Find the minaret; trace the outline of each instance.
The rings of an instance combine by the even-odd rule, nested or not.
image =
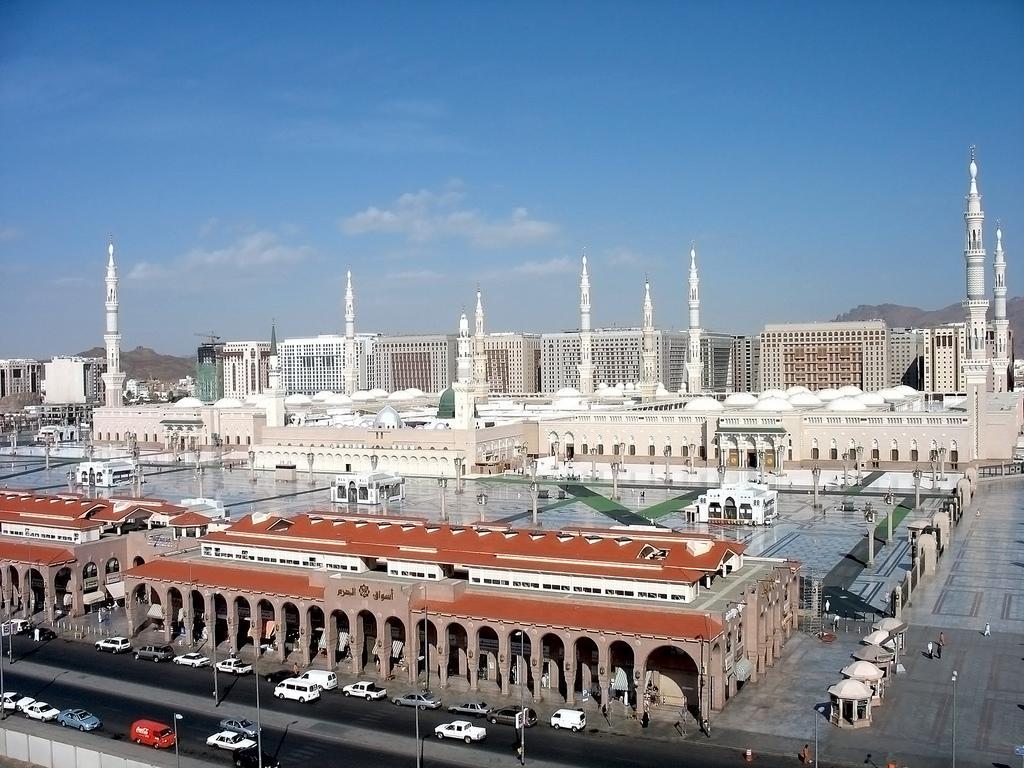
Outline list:
[[[123,403],[123,385],[126,377],[120,368],[120,349],[121,335],[119,331],[119,303],[117,291],[118,280],[114,257],[114,247],[111,239],[108,248],[108,261],[105,280],[106,292],[105,310],[106,320],[104,339],[106,353],[107,371],[102,376],[105,389],[105,407],[120,407]]]
[[[997,220],[996,243],[994,257],[993,308],[994,346],[992,366],[993,370],[993,390],[997,392],[1005,392],[1009,390],[1010,372],[1010,355],[1008,333],[1009,324],[1006,314],[1006,292],[1005,275],[1006,265],[1002,242],[1001,226]]]
[[[471,344],[468,325],[468,320],[464,310],[460,317],[458,338],[457,343],[457,374],[456,379],[458,382],[467,384],[471,382],[472,376],[472,367]]]
[[[587,266],[587,259],[585,249],[582,256],[582,270],[580,284],[580,345],[579,390],[583,395],[591,395],[594,391],[592,352],[590,284]]]
[[[351,271],[348,269],[345,296],[345,369],[344,378],[345,394],[351,395],[359,389],[359,373],[357,350],[355,335],[355,319],[354,296]]]
[[[653,309],[649,281],[645,279],[645,294],[643,308],[642,365],[641,394],[643,402],[648,402],[654,399],[657,389],[655,338],[653,319]]]
[[[986,296],[984,267],[985,255],[982,232],[983,214],[977,180],[978,168],[975,157],[975,150],[972,145],[969,167],[970,181],[965,214],[965,251],[967,296],[963,303],[966,316],[966,358],[963,363],[964,378],[967,392],[967,407],[971,438],[968,456],[963,458],[970,462],[980,456],[980,425],[983,393],[989,389],[991,369],[986,350],[987,312],[989,302]]]
[[[687,391],[692,394],[703,390],[703,366],[701,358],[701,340],[699,286],[699,279],[696,264],[696,256],[695,247],[691,242],[689,275],[688,280],[689,289],[688,302],[689,315],[688,332],[688,353],[686,366],[687,376]]]
[[[478,287],[476,294],[475,325],[473,343],[473,382],[478,398],[486,399],[489,392],[489,384],[487,376],[487,361],[485,343],[484,320],[484,310],[482,304],[482,294]]]
[[[270,344],[268,384],[266,403],[266,427],[281,427],[285,425],[284,392],[281,387],[279,362],[276,335],[276,324],[272,324],[272,330]]]

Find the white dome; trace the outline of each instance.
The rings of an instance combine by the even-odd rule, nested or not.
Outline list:
[[[668,392],[663,383],[659,382],[657,386],[655,396],[658,397],[663,397],[670,396],[671,393]]]
[[[374,428],[393,429],[404,427],[404,422],[396,410],[390,406],[386,406],[378,412],[373,420],[372,425]]]
[[[613,387],[620,390],[620,391],[625,389],[625,385],[621,382],[619,382],[612,386],[615,386]]]
[[[425,397],[426,393],[420,389],[414,387],[406,390],[406,391],[412,398]]]
[[[684,407],[684,411],[720,411],[724,409],[724,406],[714,398],[701,396],[689,401]]]
[[[876,665],[864,660],[858,660],[849,664],[841,670],[841,674],[851,679],[863,681],[872,681],[881,679],[883,673]]]
[[[823,403],[819,397],[810,391],[804,390],[796,393],[789,397],[788,402],[795,407],[803,408],[820,407]]]
[[[225,397],[217,401],[214,405],[215,408],[237,408],[243,406],[242,402],[234,398]]]
[[[305,395],[296,393],[288,396],[284,400],[285,405],[299,406],[310,405],[312,402],[311,398]]]
[[[775,398],[784,399],[787,397],[786,393],[778,389],[769,389],[759,393],[758,399],[762,400],[770,398]]]
[[[581,396],[581,392],[573,387],[565,387],[558,390],[555,394],[555,398],[575,398]]]
[[[347,405],[352,402],[352,398],[345,394],[341,393],[333,393],[326,401],[328,405]]]
[[[749,407],[757,403],[757,397],[749,392],[737,392],[727,396],[724,402],[725,407],[730,408],[742,408]]]
[[[414,399],[414,395],[410,394],[408,390],[402,390],[391,393],[387,398],[388,401],[408,401]]]
[[[847,385],[838,389],[838,392],[841,397],[855,397],[863,392],[859,387],[852,385]]]
[[[625,391],[630,392],[636,391],[636,387],[634,383],[630,382],[625,384]]]
[[[185,397],[175,402],[173,406],[179,408],[200,407],[203,405],[202,401],[194,397]]]
[[[839,699],[848,700],[870,699],[873,696],[871,690],[863,683],[859,681],[851,679],[845,679],[828,688],[828,693]]]
[[[898,385],[895,389],[903,393],[907,398],[919,396],[921,394],[919,390],[914,389],[914,388],[907,385]]]
[[[866,392],[856,396],[858,400],[866,405],[872,407],[885,405],[885,399],[883,395],[878,392]]]
[[[823,402],[828,402],[837,399],[841,396],[838,390],[831,388],[826,388],[816,392],[817,397]]]
[[[892,388],[888,389],[880,390],[878,394],[882,396],[886,403],[898,403],[903,402],[907,399],[903,392],[896,388]]]
[[[374,388],[369,391],[369,395],[373,398],[383,398],[387,397],[388,393],[387,391],[381,388]]]
[[[826,410],[833,411],[862,411],[867,410],[867,406],[859,400],[853,397],[839,397],[827,403]]]
[[[598,390],[603,390],[608,388],[608,384],[605,382],[600,382],[597,387]]]
[[[598,393],[601,398],[610,399],[623,399],[623,391],[616,387],[609,387],[602,390]]]
[[[312,400],[315,402],[324,402],[328,401],[333,394],[332,392],[325,390],[317,393],[313,396]]]
[[[798,385],[789,387],[785,392],[786,397],[791,397],[796,394],[810,392],[810,391],[806,386]]]
[[[354,392],[351,396],[351,401],[366,401],[371,400],[374,396],[370,392],[361,390]]]
[[[753,411],[789,411],[793,410],[793,405],[787,400],[780,397],[771,397],[760,399],[753,407]]]

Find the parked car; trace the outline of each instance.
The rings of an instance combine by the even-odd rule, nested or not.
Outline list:
[[[264,675],[266,681],[270,683],[276,684],[288,679],[295,677],[294,671],[289,670],[275,670]]]
[[[283,681],[275,687],[274,694],[276,698],[294,700],[305,703],[316,700],[320,698],[320,687],[312,681],[295,678],[291,678]]]
[[[488,713],[487,720],[493,724],[516,725],[516,715],[521,711],[521,707],[507,707],[496,709]],[[532,727],[536,725],[538,721],[536,710],[527,707],[525,725],[527,727]]]
[[[57,633],[52,629],[48,627],[35,627],[28,633],[35,642],[45,642],[53,640],[58,637]]]
[[[226,718],[220,721],[219,726],[222,731],[229,731],[240,734],[253,739],[257,738],[258,726],[254,722],[246,718],[237,717],[233,718]]]
[[[225,730],[213,734],[206,739],[206,745],[223,749],[232,750],[252,747],[256,746],[256,741],[247,737],[241,733]]]
[[[102,723],[99,718],[87,711],[82,709],[65,709],[60,712],[57,717],[57,721],[61,726],[75,728],[81,731],[90,731],[98,729],[102,727]]]
[[[485,702],[466,702],[461,704],[452,705],[447,708],[448,712],[476,717],[478,718],[487,716],[491,710]]]
[[[585,712],[581,709],[560,709],[552,714],[550,721],[551,726],[557,730],[561,728],[568,728],[574,732],[584,729],[586,725],[586,717]]]
[[[485,728],[471,724],[469,721],[459,720],[437,726],[434,731],[435,735],[438,739],[450,738],[463,740],[468,744],[475,741],[481,741],[486,738],[487,733]]]
[[[146,660],[156,662],[174,660],[175,656],[173,649],[170,645],[144,645],[135,650],[134,657],[137,660]]]
[[[397,706],[412,706],[417,707],[422,710],[429,709],[438,709],[442,706],[442,702],[437,697],[430,693],[409,693],[402,696],[393,698],[392,703]]]
[[[34,697],[26,696],[15,698],[13,708],[15,712],[23,712],[30,705],[36,701]]]
[[[309,680],[319,685],[322,690],[335,690],[338,686],[338,682],[336,673],[326,670],[311,669],[302,674],[299,679]]]
[[[17,702],[22,698],[20,694],[14,691],[4,691],[0,700],[0,704],[3,710],[16,710]]]
[[[146,719],[141,719],[133,722],[129,730],[129,739],[140,745],[152,746],[156,749],[175,747],[175,734],[173,729],[169,726],[160,722]]]
[[[45,722],[55,721],[61,712],[44,701],[35,701],[22,709],[23,714],[28,718]]]
[[[124,637],[116,636],[102,639],[94,643],[96,651],[103,651],[116,654],[130,652],[132,647],[129,639]]]
[[[352,696],[361,697],[368,700],[378,700],[387,697],[387,690],[379,687],[372,681],[361,681],[345,686],[342,693],[346,696]]]
[[[218,671],[238,675],[244,675],[253,673],[253,666],[237,658],[230,658],[218,662],[215,666]]]
[[[184,666],[197,668],[211,665],[211,659],[200,653],[193,652],[174,657],[173,663]]]
[[[257,747],[251,747],[240,749],[233,752],[234,768],[280,768],[280,761],[263,751],[262,759],[261,761]]]

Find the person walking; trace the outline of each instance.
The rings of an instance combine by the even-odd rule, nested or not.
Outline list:
[[[938,639],[937,646],[937,654],[939,659],[941,659],[945,642],[944,633],[940,632]]]
[[[805,764],[809,763],[811,759],[810,754],[810,749],[809,744],[805,744],[799,753],[799,759],[801,763]]]
[[[933,653],[933,642],[928,640],[927,647],[927,655],[929,659],[934,658]]]
[[[991,632],[990,623],[986,622],[983,634],[986,637],[991,635]]]

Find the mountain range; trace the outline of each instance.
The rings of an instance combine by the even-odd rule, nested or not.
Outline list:
[[[121,366],[127,377],[141,380],[156,379],[166,382],[175,382],[179,379],[189,375],[195,375],[195,358],[164,355],[145,347],[139,346],[132,350],[121,351]],[[84,357],[106,357],[103,347],[95,347],[78,354]]]
[[[834,318],[835,321],[860,321],[874,319],[883,319],[889,327],[933,327],[954,322],[962,322],[965,317],[965,311],[961,304],[957,303],[938,310],[925,310],[915,307],[892,304],[870,305],[860,305]],[[1024,343],[1024,296],[1007,299],[1007,317],[1011,331],[1015,339],[1020,339]],[[991,321],[991,305],[988,317]]]

